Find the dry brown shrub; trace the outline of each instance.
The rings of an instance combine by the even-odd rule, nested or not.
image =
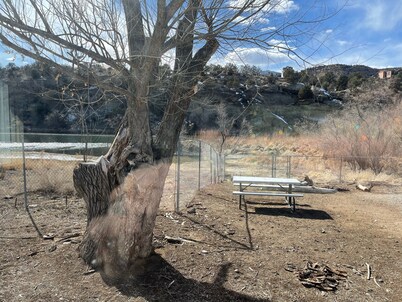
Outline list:
[[[73,169],[67,168],[61,168],[57,170],[41,169],[37,171],[39,176],[35,182],[38,190],[48,192],[58,193],[64,195],[69,195],[74,193],[74,188],[72,176],[73,176]]]
[[[72,194],[74,191],[73,178],[73,170],[76,164],[76,163],[71,161],[67,161],[44,159],[37,160],[27,160],[26,166],[31,170],[29,177],[29,185],[30,189],[62,194],[65,195]]]
[[[9,171],[22,170],[23,164],[22,158],[18,158],[14,159],[5,159],[1,161],[1,165],[2,167],[5,171]]]
[[[345,110],[339,115],[331,115],[321,129],[321,141],[325,156],[343,158],[350,166],[353,171],[370,169],[376,174],[380,173],[385,169],[389,168],[390,158],[400,156],[399,152],[401,145],[401,133],[402,127],[401,123],[402,109],[401,103],[395,106],[383,108],[375,107],[363,110],[358,107],[351,107]]]

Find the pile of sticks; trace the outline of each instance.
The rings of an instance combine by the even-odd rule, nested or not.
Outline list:
[[[298,278],[304,286],[309,287],[315,287],[321,290],[326,291],[335,291],[340,281],[346,280],[347,276],[346,272],[334,269],[326,265],[322,265],[308,261],[305,267],[299,271],[297,273]]]

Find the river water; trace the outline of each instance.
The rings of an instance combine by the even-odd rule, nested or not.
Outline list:
[[[82,154],[97,156],[104,154],[108,149],[113,140],[114,136],[112,135],[90,135],[68,134],[31,133],[24,133],[24,142],[25,151],[30,152],[37,152],[54,153],[70,155],[84,155]],[[0,142],[0,150],[3,154],[8,153],[8,154],[18,152],[22,150],[22,134],[13,136],[17,138],[12,142]]]

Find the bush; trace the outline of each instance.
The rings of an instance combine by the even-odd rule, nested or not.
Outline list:
[[[399,72],[396,76],[392,78],[390,85],[390,89],[391,89],[395,92],[401,92],[402,90],[402,72]]]
[[[297,83],[297,82],[299,79],[299,75],[293,68],[288,66],[288,67],[283,68],[283,78],[284,78],[286,82],[293,84]]]
[[[315,96],[314,95],[312,91],[310,86],[306,85],[299,90],[298,94],[298,98],[301,99],[311,99]]]
[[[345,75],[341,75],[338,79],[336,85],[336,89],[339,90],[343,90],[347,89],[349,78]]]
[[[362,85],[364,81],[361,74],[359,73],[352,73],[349,78],[347,86],[351,89],[354,89]]]
[[[364,170],[371,169],[376,175],[382,172],[386,164],[386,157],[400,156],[399,152],[401,145],[401,139],[400,135],[402,128],[400,117],[402,114],[402,105],[400,104],[391,108],[384,108],[380,109],[376,108],[362,110],[359,108],[346,108],[341,115],[335,116],[330,116],[322,128],[321,136],[325,154],[324,155],[329,156],[342,157],[350,166],[354,170]]]

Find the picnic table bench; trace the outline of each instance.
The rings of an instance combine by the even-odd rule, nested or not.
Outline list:
[[[300,185],[300,181],[296,179],[290,178],[272,178],[266,177],[244,176],[233,176],[233,183],[235,186],[239,186],[239,190],[233,191],[233,194],[239,196],[239,209],[241,209],[243,203],[246,209],[247,207],[247,202],[244,196],[275,196],[284,197],[293,212],[296,208],[296,197],[303,197],[303,194],[299,193],[293,193],[292,190],[294,185]],[[249,188],[258,188],[261,190],[255,191],[257,190],[250,191]]]

